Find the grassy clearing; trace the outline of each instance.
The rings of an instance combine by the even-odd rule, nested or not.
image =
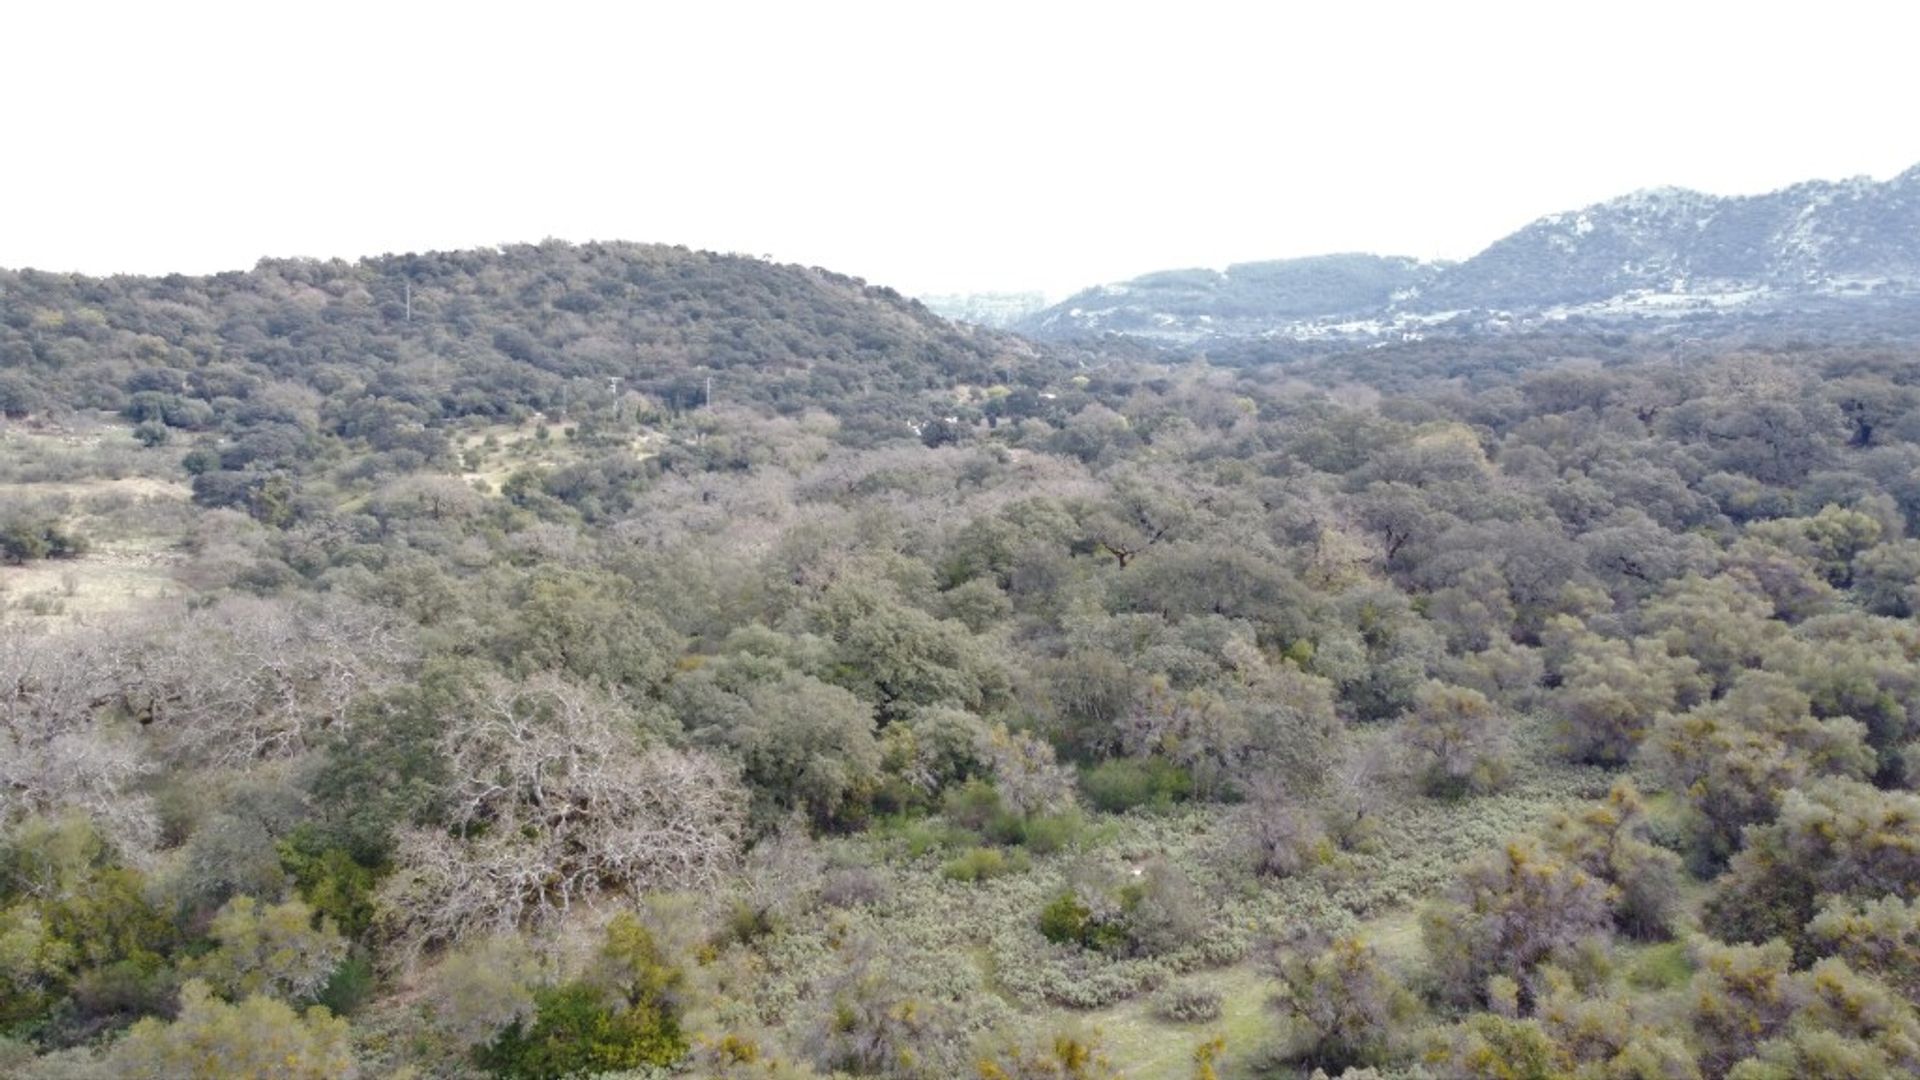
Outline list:
[[[1386,962],[1403,971],[1418,965],[1425,957],[1420,920],[1420,910],[1416,907],[1407,907],[1369,920],[1362,925],[1363,935]]]
[[[83,556],[68,560],[35,562],[24,566],[0,566],[0,620],[40,618],[87,623],[139,608],[145,604],[179,594],[181,589],[171,574],[177,558],[160,545],[136,542],[105,544]]]
[[[1191,1075],[1194,1047],[1217,1036],[1225,1039],[1226,1053],[1220,1069],[1223,1080],[1252,1077],[1279,1029],[1278,1017],[1266,1006],[1274,984],[1248,963],[1192,977],[1188,980],[1208,986],[1222,995],[1221,1019],[1208,1023],[1175,1024],[1155,1016],[1152,996],[1133,999],[1113,1007],[1084,1014],[1082,1020],[1088,1028],[1099,1029],[1107,1055],[1131,1080],[1157,1080]]]
[[[589,456],[567,433],[565,425],[553,425],[535,419],[516,424],[493,424],[470,428],[455,438],[455,447],[463,463],[459,476],[469,484],[482,485],[487,492],[498,492],[507,479],[519,470],[532,467],[551,468],[579,462]],[[630,442],[630,449],[639,459],[651,456],[661,436],[652,432],[639,434]],[[547,438],[539,438],[542,427],[547,429]]]
[[[0,483],[34,485],[38,490],[49,491],[45,485],[61,485],[78,482],[140,478],[178,482],[182,449],[178,445],[153,448],[144,447],[135,439],[131,427],[116,417],[100,414],[76,416],[57,423],[46,421],[0,421]]]
[[[99,417],[83,417],[56,425],[44,423],[0,425],[0,507],[14,506],[30,514],[51,516],[92,545],[90,552],[78,558],[36,562],[23,566],[0,566],[0,619],[34,618],[86,622],[119,614],[180,592],[171,572],[180,559],[174,550],[195,513],[176,447],[141,447],[126,424]]]
[[[83,502],[98,496],[133,499],[171,499],[185,501],[191,498],[192,490],[189,485],[178,480],[145,476],[125,476],[71,481],[0,482],[0,497],[54,497]]]

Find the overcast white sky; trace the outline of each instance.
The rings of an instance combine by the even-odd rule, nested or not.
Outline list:
[[[17,0],[0,14],[0,265],[104,273],[245,269],[262,255],[347,256],[545,239],[663,241],[822,265],[912,292],[1074,288],[1154,269],[1353,250],[1458,258],[1542,214],[1665,183],[1746,194],[1813,177],[1890,176],[1920,161],[1913,4],[1526,3],[922,3],[614,4],[96,3]]]

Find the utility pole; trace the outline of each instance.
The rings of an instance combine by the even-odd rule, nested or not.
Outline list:
[[[709,374],[705,380],[704,407],[709,408],[711,407],[712,376]]]
[[[411,286],[409,281],[404,282],[405,300],[405,321],[411,323]]]

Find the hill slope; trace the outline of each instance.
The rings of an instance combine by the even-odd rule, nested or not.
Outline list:
[[[150,390],[198,399],[215,411],[277,380],[302,384],[336,401],[368,394],[407,403],[426,418],[560,405],[572,380],[618,380],[671,406],[697,404],[708,388],[776,403],[799,396],[826,401],[986,379],[1026,347],[1014,340],[952,325],[893,291],[825,271],[661,245],[546,243],[489,250],[392,256],[357,261],[263,260],[252,271],[201,276],[91,278],[31,271],[0,271],[0,406],[18,414],[48,401],[120,410],[131,395]]]

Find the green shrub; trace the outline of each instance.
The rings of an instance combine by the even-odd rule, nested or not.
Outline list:
[[[641,1006],[623,1009],[609,1007],[602,992],[590,985],[576,982],[535,992],[536,1014],[530,1026],[515,1022],[479,1054],[480,1064],[494,1075],[517,1080],[556,1080],[563,1077],[670,1064],[685,1053],[687,1045],[672,1014]]]
[[[374,892],[380,881],[382,870],[359,863],[345,847],[326,845],[319,830],[304,824],[275,845],[282,867],[294,881],[299,894],[317,913],[332,919],[342,934],[357,939],[371,924],[374,913]]]
[[[1135,759],[1121,758],[1103,762],[1086,770],[1081,777],[1082,790],[1091,804],[1102,811],[1119,813],[1141,807],[1164,809],[1191,797],[1194,787],[1192,776],[1186,769],[1160,758]]]
[[[977,845],[982,840],[979,834],[938,819],[907,816],[887,818],[877,831],[895,840],[903,854],[910,859],[916,859],[932,853]]]
[[[1067,889],[1058,894],[1041,912],[1039,926],[1042,935],[1055,944],[1081,944],[1085,939],[1091,919],[1091,909],[1081,902],[1073,890]]]
[[[155,961],[119,960],[84,972],[76,978],[71,989],[71,1005],[80,1018],[94,1019],[116,1017],[130,1018],[170,1012],[174,1006],[180,981],[175,971]]]
[[[1132,942],[1125,925],[1117,921],[1108,921],[1096,918],[1091,910],[1071,888],[1062,892],[1041,911],[1039,925],[1042,935],[1055,944],[1073,944],[1098,952],[1119,954],[1126,952]]]
[[[717,936],[720,943],[750,944],[757,940],[773,934],[778,928],[774,915],[766,908],[742,901],[734,901],[725,915],[721,931]]]
[[[18,565],[35,560],[72,558],[86,553],[89,546],[86,539],[53,522],[14,521],[0,525],[0,561]]]
[[[1052,854],[1073,846],[1081,837],[1085,830],[1085,817],[1075,809],[1060,813],[1036,816],[1024,819],[1020,842],[1028,851],[1039,855]]]
[[[998,844],[1024,847],[1037,854],[1050,854],[1071,845],[1084,827],[1084,819],[1075,809],[1049,814],[1022,815],[1009,808],[993,784],[976,779],[948,792],[943,802],[943,814],[952,827],[950,837],[962,837],[966,843],[977,843],[982,836]]]
[[[1189,983],[1174,986],[1166,991],[1154,1002],[1153,1011],[1160,1019],[1175,1023],[1207,1023],[1219,1019],[1223,1011],[1222,993],[1212,987]]]
[[[337,1016],[348,1016],[373,997],[376,987],[376,978],[370,958],[362,955],[350,955],[333,973],[316,998],[317,1002]]]
[[[974,779],[947,793],[942,804],[945,817],[954,824],[976,832],[984,831],[1007,814],[999,793],[991,783],[978,779]]]
[[[1442,1065],[1441,1075],[1468,1080],[1542,1080],[1568,1075],[1562,1053],[1536,1019],[1515,1020],[1481,1012],[1454,1027],[1436,1030],[1426,1060]]]
[[[651,932],[630,914],[622,913],[607,926],[605,943],[586,974],[578,980],[533,992],[533,1021],[515,1020],[478,1054],[479,1063],[497,1076],[541,1080],[673,1064],[686,1054],[689,1045],[681,1030],[674,992],[684,979],[683,971],[668,960]]]
[[[1023,852],[1016,852],[1010,857],[999,849],[984,847],[975,847],[948,862],[943,868],[943,874],[950,880],[972,882],[991,879],[1011,873],[1021,872],[1029,868],[1029,861]]]
[[[152,1016],[141,1020],[111,1050],[103,1068],[74,1074],[124,1077],[279,1077],[288,1080],[307,1080],[358,1075],[349,1024],[318,1007],[299,1013],[285,1003],[256,994],[232,1005],[220,999],[202,983],[190,980],[182,990],[178,1018],[170,1022]]]

